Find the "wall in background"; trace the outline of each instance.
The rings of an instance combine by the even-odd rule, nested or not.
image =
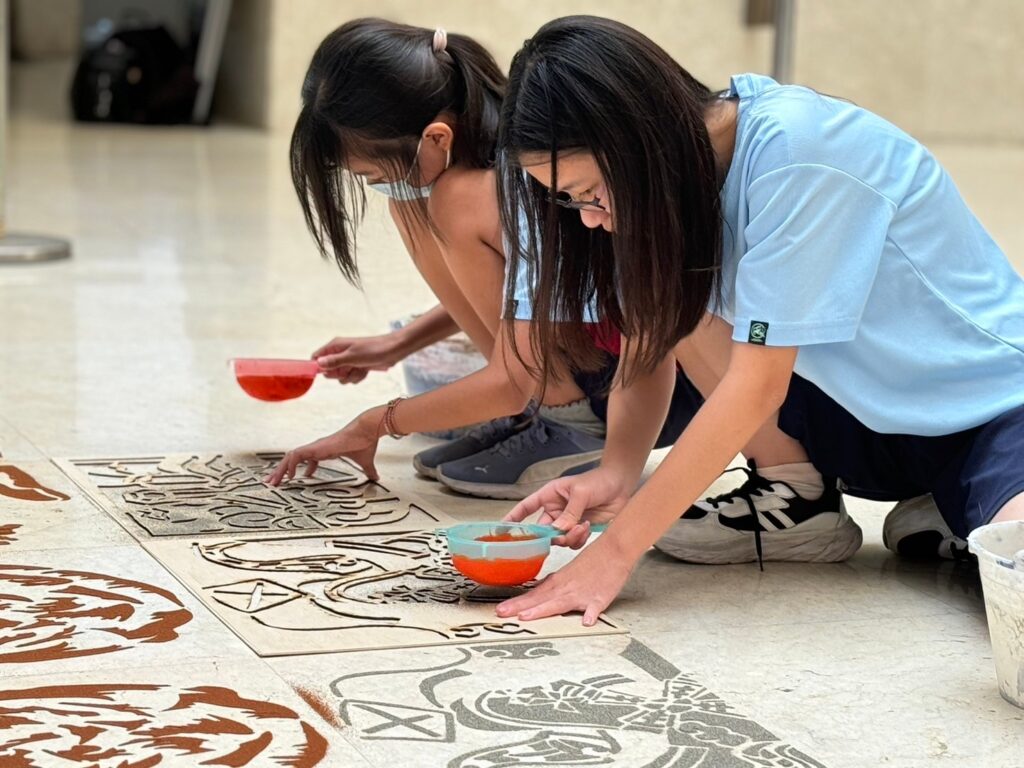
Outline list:
[[[68,58],[78,51],[80,11],[80,0],[13,0],[9,3],[11,56],[16,59]]]
[[[274,127],[269,108],[276,97],[270,87],[271,72],[278,67],[273,51],[271,25],[275,11],[274,0],[234,0],[214,94],[213,113],[215,120],[228,119],[248,125],[266,128]],[[298,0],[292,5],[302,7],[308,0]]]
[[[248,91],[246,97],[232,96],[232,102],[245,102],[245,111],[236,113],[241,119],[258,112],[261,126],[288,132],[299,110],[299,92],[305,71],[317,45],[328,32],[348,20],[362,16],[376,16],[428,27],[438,26],[475,37],[493,53],[501,66],[506,68],[521,44],[547,20],[568,14],[585,13],[610,17],[635,26],[663,46],[712,87],[725,86],[732,72],[764,68],[771,56],[771,33],[768,28],[743,26],[745,0],[685,0],[645,3],[634,0],[491,0],[435,0],[429,3],[415,3],[405,0],[299,0],[235,0],[226,46],[226,57],[240,56],[246,60],[246,72],[258,80],[262,70],[266,88],[247,87],[233,80]],[[269,37],[262,44],[250,43],[244,30],[260,29],[259,15],[269,12]],[[223,70],[226,78],[231,64],[225,60]]]
[[[843,96],[879,113],[923,140],[1024,141],[1024,1],[1010,0],[797,0],[794,79],[824,92]],[[675,0],[671,3],[630,0],[437,0],[427,3],[406,0],[235,0],[215,100],[216,117],[282,132],[289,131],[297,111],[302,76],[317,44],[329,31],[349,19],[370,14],[429,27],[438,25],[479,38],[506,67],[515,51],[545,20],[572,13],[590,13],[615,18],[641,29],[713,88],[724,85],[732,72],[770,70],[772,44],[771,28],[746,26],[747,0]],[[80,0],[11,0],[12,48],[21,59],[72,55],[76,47]]]
[[[1024,141],[1024,40],[1024,3],[1019,0],[797,0],[794,80],[867,106],[922,139]],[[375,15],[424,26],[438,25],[478,37],[506,67],[515,49],[546,20],[571,13],[590,13],[619,19],[645,32],[712,88],[725,84],[731,72],[770,70],[772,34],[769,28],[746,26],[746,0],[683,0],[649,3],[632,0],[488,0],[435,0],[427,4],[399,0],[237,0],[227,48],[245,74],[231,73],[232,61],[225,61],[225,81],[242,90],[228,97],[236,109],[225,103],[227,114],[271,130],[288,131],[298,110],[298,95],[304,71],[318,42],[332,29],[352,17]]]
[[[795,79],[827,93],[841,95],[881,114],[915,136],[928,139],[1024,141],[1024,3],[1019,0],[844,0],[834,1],[798,0],[796,22]]]

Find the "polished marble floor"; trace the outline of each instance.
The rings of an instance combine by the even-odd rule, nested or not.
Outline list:
[[[306,397],[269,405],[245,397],[225,363],[232,355],[303,356],[333,335],[380,333],[391,319],[428,307],[431,299],[378,206],[373,206],[359,240],[365,291],[356,291],[319,260],[303,227],[287,174],[286,138],[226,126],[206,130],[71,126],[30,98],[44,80],[35,72],[16,73],[14,113],[9,133],[6,212],[9,229],[61,235],[72,239],[75,258],[65,263],[0,268],[0,450],[6,463],[36,462],[51,457],[108,457],[191,451],[258,451],[288,448],[334,429],[360,410],[401,392],[400,372],[376,373],[361,385],[343,388],[321,380]],[[865,547],[846,564],[711,567],[683,566],[655,553],[645,557],[613,612],[657,669],[681,670],[773,737],[764,743],[792,745],[793,765],[860,766],[1024,766],[1024,714],[997,696],[977,574],[959,565],[906,563],[880,545],[885,506],[853,500],[850,508],[865,532]],[[327,689],[338,671],[324,661],[266,665],[181,589],[183,606],[196,617],[171,642],[81,658],[53,669],[42,662],[5,668],[37,686],[95,680],[106,668],[157,667],[184,656],[194,664],[178,681],[153,671],[154,685],[235,685],[258,679],[254,698],[277,696],[291,729],[308,722],[332,744],[322,765],[405,765],[409,740],[371,739],[350,723]],[[1024,147],[941,145],[935,147],[974,210],[1023,271],[1024,227],[1018,210],[1024,179]],[[49,545],[28,551],[41,566],[104,573],[124,567],[154,588],[173,590],[176,582],[99,512],[91,518],[79,509]],[[570,682],[636,662],[623,640],[558,640],[557,669]],[[507,505],[459,499],[422,480],[417,492],[452,516],[500,515]],[[382,445],[381,472],[411,478],[410,455],[428,441],[416,438]],[[651,682],[676,679],[667,673],[633,676],[633,704],[656,697]],[[492,765],[493,756],[437,752],[464,765]],[[431,666],[439,653],[407,651],[400,664]],[[526,681],[549,680],[514,658]],[[686,748],[676,745],[672,765],[689,765]],[[313,710],[288,688],[301,680]],[[731,765],[714,750],[702,765]],[[0,545],[0,564],[11,562],[16,550]],[[604,746],[590,742],[577,753],[599,755]],[[651,765],[620,755],[614,765]],[[356,664],[375,671],[397,662]],[[306,755],[319,754],[309,731]]]

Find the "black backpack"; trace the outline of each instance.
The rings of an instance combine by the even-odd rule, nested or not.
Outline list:
[[[113,33],[101,44],[84,52],[75,73],[71,89],[72,114],[80,121],[164,124],[190,122],[198,86],[189,57],[163,26],[119,30]]]

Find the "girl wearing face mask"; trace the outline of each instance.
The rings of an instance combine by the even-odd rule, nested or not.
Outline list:
[[[313,57],[302,90],[303,105],[291,142],[291,173],[307,222],[321,253],[332,257],[347,280],[358,282],[355,237],[367,189],[387,195],[390,212],[414,263],[441,304],[400,331],[374,338],[336,338],[313,353],[323,369],[343,383],[359,382],[371,370],[385,369],[409,354],[462,329],[490,362],[485,368],[453,384],[417,397],[397,400],[365,412],[339,432],[289,453],[269,480],[276,483],[293,476],[300,463],[347,455],[374,475],[373,458],[379,438],[483,423],[466,437],[419,453],[415,468],[464,493],[499,498],[521,498],[550,480],[592,466],[601,457],[608,414],[604,391],[613,369],[618,335],[591,330],[590,353],[605,360],[596,373],[565,374],[538,393],[529,353],[521,360],[509,353],[503,322],[526,346],[532,311],[523,285],[504,308],[505,248],[501,233],[494,168],[494,152],[505,79],[490,54],[466,36],[363,18],[343,25],[323,41]],[[669,361],[634,389],[634,396],[645,398],[656,415],[651,441],[663,430],[665,445],[677,435],[694,406],[677,407],[665,421],[674,387],[677,401],[693,400],[693,390]]]
[[[903,501],[885,519],[884,540],[891,549],[926,531],[934,546],[942,531],[961,537],[990,521],[1024,520],[1024,282],[962,200],[952,180],[926,148],[891,124],[855,105],[754,74],[736,75],[723,93],[708,90],[644,35],[615,21],[586,16],[555,20],[542,28],[513,59],[499,142],[504,219],[510,229],[522,214],[542,234],[527,245],[527,260],[537,273],[533,348],[573,350],[585,308],[595,301],[601,314],[641,343],[618,373],[624,382],[655,368],[669,352],[686,364],[704,324],[728,329],[697,342],[698,355],[711,362],[701,383],[707,399],[653,476],[633,495],[638,477],[608,467],[554,482],[516,507],[511,520],[542,510],[562,527],[618,513],[603,537],[533,591],[499,606],[498,615],[530,619],[579,609],[588,625],[615,598],[639,557],[653,545],[671,554],[694,545],[708,531],[728,525],[734,543],[768,557],[800,537],[835,523],[824,516],[796,517],[763,502],[763,488],[754,482],[743,490],[748,506],[741,512],[709,511],[699,519],[678,515],[766,423],[798,439],[815,463],[841,479],[849,490]],[[558,307],[561,323],[547,322],[550,307]]]

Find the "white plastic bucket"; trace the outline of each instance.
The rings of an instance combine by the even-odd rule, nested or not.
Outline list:
[[[978,558],[999,689],[1002,696],[1014,705],[1024,708],[1024,521],[1011,521],[981,526],[968,536],[969,548]]]
[[[459,333],[409,355],[401,364],[408,394],[412,396],[425,393],[469,375],[485,366],[488,362],[476,349],[465,334]],[[441,439],[454,439],[464,436],[474,424],[464,428],[460,428],[425,434]],[[390,322],[391,331],[398,330],[412,320],[415,316],[400,320]]]

